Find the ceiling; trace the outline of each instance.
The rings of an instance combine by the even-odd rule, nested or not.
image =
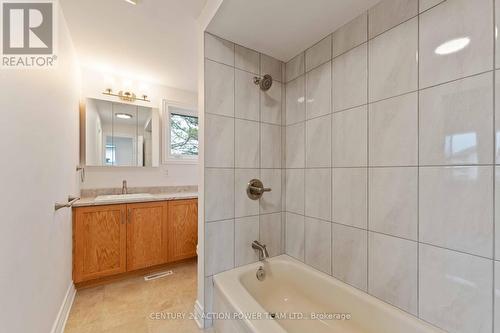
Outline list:
[[[210,23],[207,30],[216,35],[274,57],[283,61],[287,61],[319,40],[351,20],[378,2],[380,0],[224,0],[217,13]]]
[[[61,0],[63,11],[82,66],[153,84],[158,84],[190,91],[197,91],[197,19],[207,0],[141,0],[138,5],[132,5],[122,0]]]

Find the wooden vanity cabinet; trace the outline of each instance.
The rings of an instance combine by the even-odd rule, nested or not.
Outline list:
[[[197,234],[197,199],[178,200],[82,207],[73,208],[73,279],[76,284],[83,282],[140,270],[196,256]]]
[[[168,257],[169,261],[176,261],[197,256],[196,255],[197,237],[197,222],[198,210],[197,200],[173,200],[168,203],[168,227],[167,231],[168,237]]]
[[[73,216],[73,278],[75,283],[121,273],[126,272],[126,246],[127,242],[126,233],[126,205],[108,205],[106,206],[98,206],[75,208]]]
[[[168,203],[159,201],[161,202],[154,202],[127,204],[127,271],[130,271],[162,264],[168,261],[167,245],[168,243],[167,233]]]

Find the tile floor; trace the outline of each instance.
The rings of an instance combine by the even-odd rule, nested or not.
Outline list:
[[[196,297],[196,260],[171,266],[175,274],[160,279],[147,282],[140,276],[78,291],[66,325],[65,333],[125,333],[129,332],[133,333],[204,332],[198,328],[194,320],[154,320],[150,318],[152,313],[185,313],[189,315],[193,310]]]

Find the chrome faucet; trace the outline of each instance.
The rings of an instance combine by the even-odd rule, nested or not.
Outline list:
[[[260,242],[256,240],[254,241],[253,241],[251,245],[253,249],[258,250],[259,252],[259,260],[261,260],[261,261],[266,259],[270,257],[269,256],[266,246],[266,245],[260,243]]]
[[[127,181],[125,180],[123,180],[122,185],[122,194],[128,194]]]

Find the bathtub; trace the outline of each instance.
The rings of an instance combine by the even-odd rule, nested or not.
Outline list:
[[[215,333],[259,332],[264,333],[327,332],[352,333],[445,333],[443,331],[334,278],[318,271],[286,255],[282,255],[270,259],[263,263],[256,263],[237,268],[214,276],[213,320]],[[267,275],[262,282],[255,277],[257,270],[262,265]],[[312,320],[311,315],[316,316]]]

